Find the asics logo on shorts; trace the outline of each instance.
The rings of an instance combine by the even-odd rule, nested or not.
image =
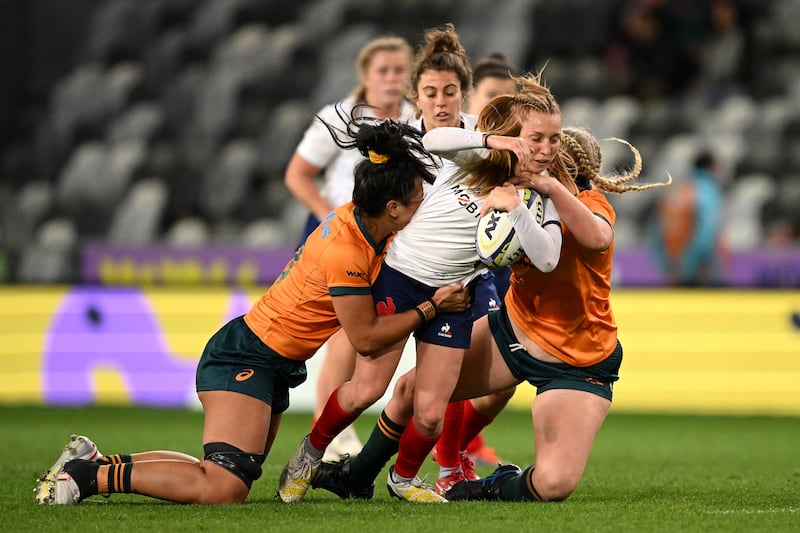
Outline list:
[[[239,382],[245,381],[252,377],[254,374],[254,370],[252,369],[245,369],[237,374],[234,379]]]

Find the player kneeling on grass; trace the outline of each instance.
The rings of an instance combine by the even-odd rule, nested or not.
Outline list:
[[[135,493],[175,502],[209,504],[244,502],[254,481],[260,477],[263,463],[275,439],[282,415],[289,405],[289,390],[306,380],[306,362],[332,334],[342,328],[359,353],[377,355],[402,339],[439,312],[460,312],[470,307],[468,291],[459,284],[441,287],[424,306],[388,316],[377,316],[370,288],[378,273],[390,238],[408,223],[423,199],[423,181],[432,182],[434,162],[423,148],[418,130],[390,120],[354,119],[352,114],[343,129],[326,124],[340,147],[358,149],[366,158],[355,168],[353,201],[333,211],[307,239],[276,281],[246,315],[231,320],[210,339],[199,362],[196,377],[198,395],[204,410],[203,446],[205,454],[202,460],[176,452],[160,451],[104,457],[87,437],[74,437],[35,488],[36,501],[43,504],[75,504],[94,494]]]
[[[560,214],[564,232],[561,259],[553,272],[544,273],[526,263],[512,265],[513,281],[503,307],[475,326],[471,348],[465,356],[461,377],[454,393],[454,399],[481,396],[527,380],[538,389],[532,409],[534,433],[534,465],[522,470],[515,465],[501,465],[492,474],[481,480],[456,482],[444,495],[449,500],[561,501],[569,497],[580,482],[595,438],[609,410],[612,398],[612,383],[617,380],[622,354],[610,299],[615,212],[600,190],[617,193],[650,188],[664,184],[630,185],[642,168],[638,152],[632,147],[636,161],[633,169],[623,176],[601,177],[601,152],[597,140],[585,129],[565,128],[562,133],[562,151],[570,156],[573,187],[547,176],[531,176],[530,186],[551,199]],[[519,201],[513,190],[494,189],[483,209],[512,210]],[[479,405],[483,398],[478,398],[476,408],[492,410],[490,405]]]
[[[444,157],[435,184],[426,191],[425,199],[411,222],[391,243],[384,266],[372,290],[380,312],[401,312],[423,302],[438,286],[456,281],[475,286],[474,308],[468,313],[441,315],[416,331],[416,378],[413,390],[414,417],[384,409],[363,449],[352,463],[351,476],[374,480],[385,462],[397,452],[398,458],[387,474],[386,488],[392,496],[414,503],[444,503],[441,492],[462,476],[473,478],[470,463],[461,459],[458,441],[454,443],[452,456],[442,459],[439,479],[434,487],[416,474],[440,438],[450,406],[449,401],[459,375],[464,350],[469,346],[474,320],[497,307],[495,286],[475,270],[482,257],[476,248],[476,233],[480,227],[478,213],[486,195],[497,185],[505,183],[518,167],[534,173],[546,171],[557,155],[562,119],[551,93],[543,91],[537,80],[528,79],[519,95],[511,96],[506,104],[515,108],[515,120],[494,120],[497,111],[487,108],[478,119],[478,124],[503,124],[487,133],[454,126],[441,126],[428,130],[423,139],[424,147]],[[402,355],[403,345],[396,346],[392,354],[383,354],[379,359],[359,357],[353,379],[335,392],[309,435],[298,448],[296,459],[321,457],[331,437],[349,424],[384,393]],[[525,248],[537,251],[530,259],[542,270],[552,270],[558,260],[562,234],[554,209],[542,226],[532,211],[522,208],[516,223],[527,227]],[[470,83],[451,70],[453,64],[464,64],[461,52],[432,52],[429,69],[420,76],[419,93],[426,93],[424,108],[430,107],[427,100],[461,102],[440,95],[455,95],[460,82],[466,88]],[[294,459],[285,468],[286,487],[292,491],[284,501],[299,501],[313,484],[313,472]],[[460,48],[451,27],[443,31],[433,30],[430,50],[439,50],[437,42],[449,49]],[[480,426],[470,422],[468,426],[478,431],[492,420],[481,416]],[[467,423],[454,426],[460,434]],[[443,71],[433,68],[448,65]]]
[[[554,270],[544,273],[526,260],[512,265],[512,283],[502,308],[476,320],[452,401],[474,398],[473,405],[479,412],[496,413],[490,394],[507,389],[527,380],[538,389],[532,412],[534,432],[534,465],[523,470],[515,465],[503,465],[484,479],[458,481],[442,494],[448,500],[560,501],[569,497],[581,480],[594,440],[610,408],[613,382],[617,380],[623,353],[610,303],[614,210],[600,190],[619,193],[656,187],[664,184],[629,185],[641,171],[641,159],[634,147],[635,167],[625,175],[610,177],[600,176],[601,154],[597,140],[586,130],[566,127],[561,134],[561,152],[568,156],[567,167],[571,180],[539,175],[528,176],[529,186],[551,199],[560,215],[563,232],[562,256]],[[369,481],[354,475],[354,465],[342,462],[319,468],[312,486],[328,489],[343,497],[366,497]],[[393,412],[411,414],[415,376],[413,369],[399,379],[391,401]],[[495,209],[513,211],[522,201],[512,186],[496,187],[486,199],[480,213]],[[364,461],[366,446],[355,460]]]

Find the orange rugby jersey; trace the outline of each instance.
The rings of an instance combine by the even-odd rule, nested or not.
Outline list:
[[[615,348],[617,340],[617,328],[609,301],[611,278],[613,246],[603,252],[594,252],[582,248],[564,226],[562,249],[558,265],[551,273],[542,273],[527,260],[511,265],[513,273],[510,287],[505,302],[510,317],[533,341],[550,354],[573,366],[583,367],[595,364],[607,357]],[[603,194],[593,189],[579,192],[578,199],[594,213],[604,218],[613,226],[615,222],[615,212]]]
[[[326,217],[289,262],[273,285],[261,296],[244,318],[251,330],[269,347],[288,359],[305,360],[313,356],[320,346],[341,327],[333,307],[332,297],[342,295],[371,295],[370,289],[379,271],[389,239],[377,244],[370,238],[353,204],[349,203],[338,208]]]

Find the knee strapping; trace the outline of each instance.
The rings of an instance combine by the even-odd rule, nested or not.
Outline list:
[[[261,466],[265,460],[266,454],[257,454],[244,452],[236,447],[222,442],[213,442],[204,445],[204,460],[210,461],[224,468],[235,475],[245,483],[249,489],[254,481],[260,478],[262,471]]]

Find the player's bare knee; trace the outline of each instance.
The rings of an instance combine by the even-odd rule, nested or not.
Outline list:
[[[424,435],[435,435],[441,432],[444,414],[441,410],[437,409],[428,408],[426,409],[419,409],[414,412],[414,422],[418,431]]]
[[[564,501],[573,493],[581,479],[564,472],[549,471],[551,472],[537,472],[534,478],[534,483],[536,490],[543,501],[554,502]]]
[[[569,498],[572,493],[574,489],[570,490],[566,490],[562,487],[559,487],[549,493],[541,494],[543,501],[550,502],[559,502],[564,501]]]
[[[249,493],[249,488],[232,478],[228,480],[210,480],[207,488],[200,493],[193,503],[203,505],[220,505],[244,503]]]
[[[386,385],[382,383],[374,381],[369,382],[361,382],[356,385],[353,396],[353,412],[360,413],[372,405],[383,396],[386,391]]]

